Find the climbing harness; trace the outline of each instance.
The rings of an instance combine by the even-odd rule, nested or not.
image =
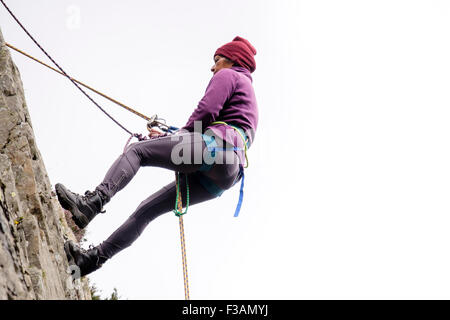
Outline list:
[[[214,159],[216,155],[215,151],[225,151],[230,150],[237,151],[244,150],[245,156],[246,165],[240,164],[239,167],[239,171],[233,184],[233,187],[241,178],[241,185],[240,187],[238,203],[235,210],[234,217],[238,217],[243,202],[244,184],[245,177],[244,172],[244,168],[248,168],[248,159],[247,155],[248,145],[249,139],[244,137],[246,136],[243,130],[240,128],[222,121],[214,121],[210,125],[220,124],[224,124],[229,126],[235,129],[239,134],[242,140],[244,145],[244,149],[238,147],[228,148],[218,148],[214,137],[206,134],[202,135],[208,150],[210,153],[210,157]],[[212,181],[201,173],[201,171],[206,171],[211,170],[212,164],[204,163],[199,170],[198,179],[202,186],[210,192],[216,196],[221,196],[224,191]]]
[[[238,203],[235,210],[234,217],[238,217],[242,204],[243,200],[244,186],[244,181],[245,177],[244,172],[244,168],[248,168],[248,159],[247,155],[248,145],[249,140],[242,129],[236,126],[227,123],[223,121],[215,121],[210,124],[212,125],[219,124],[223,124],[231,127],[237,131],[243,142],[244,149],[238,147],[228,148],[218,148],[216,142],[211,142],[211,136],[207,136],[205,142],[212,156],[215,155],[215,151],[238,150],[236,151],[244,150],[246,165],[240,164],[238,174],[233,184],[233,186],[241,179],[241,184],[239,194],[239,198]],[[217,186],[211,181],[205,177],[201,177],[199,180],[203,185],[206,188],[216,195],[220,196],[224,191]]]
[[[238,127],[227,123],[223,121],[215,121],[211,123],[211,125],[218,124],[222,124],[227,125],[231,127],[237,131],[243,142],[244,148],[244,152],[246,161],[246,165],[243,167],[246,168],[248,167],[248,159],[247,155],[248,145],[248,138],[249,137],[245,138],[245,134],[243,130],[242,129]],[[243,150],[240,148],[234,147],[233,150]]]

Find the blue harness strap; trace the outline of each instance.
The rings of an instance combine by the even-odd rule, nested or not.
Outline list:
[[[200,172],[199,171],[196,175],[201,185],[210,193],[216,196],[216,197],[220,197],[222,195],[225,190],[222,189],[213,182],[212,180],[205,176]]]
[[[215,162],[213,160],[212,163],[208,164],[204,162],[202,166],[198,171],[201,171],[197,176],[201,185],[212,194],[218,197],[222,195],[225,190],[222,189],[218,186],[210,179],[201,173],[203,171],[209,171]],[[244,150],[244,149],[238,147],[228,148],[218,148],[214,136],[210,136],[206,134],[202,134],[203,139],[205,143],[210,154],[211,159],[215,159],[216,154],[215,151],[224,151],[231,150],[235,151]],[[233,186],[241,179],[241,183],[238,203],[233,217],[238,217],[243,202],[244,186],[244,167],[241,163],[239,166],[239,172],[233,184]],[[234,128],[244,133],[242,129],[236,127]]]
[[[244,173],[244,169],[242,165],[240,165],[240,171],[238,176],[239,178],[239,175],[242,175],[241,182],[239,198],[237,206],[235,212],[234,217],[238,217],[241,207],[243,200],[244,184],[244,180],[245,176]]]
[[[214,137],[206,134],[202,134],[203,139],[205,142],[207,148],[210,153],[210,158],[213,160],[214,160],[216,155],[215,152],[218,148],[217,149],[217,144]],[[208,164],[204,162],[202,166],[199,170],[200,171],[209,171],[211,168],[214,162],[214,161],[211,161],[211,164]]]

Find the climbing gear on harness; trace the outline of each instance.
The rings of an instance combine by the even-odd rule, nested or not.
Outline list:
[[[234,212],[234,217],[238,217],[241,210],[242,203],[244,199],[244,181],[245,177],[244,172],[244,168],[248,168],[247,148],[248,150],[248,138],[249,137],[245,138],[245,134],[243,130],[236,126],[227,123],[223,121],[215,121],[211,123],[211,125],[218,124],[224,124],[231,127],[236,130],[241,138],[244,145],[244,150],[246,165],[239,164],[239,172],[233,185],[235,185],[238,180],[242,177],[241,182],[241,186],[239,190],[239,198],[238,203]],[[214,191],[211,193],[220,195],[224,192],[210,180],[203,176],[203,179],[199,179],[200,183],[202,183],[206,189]],[[217,148],[217,143],[216,146],[208,147],[208,150],[212,151],[212,150],[216,151],[221,150],[242,150],[242,148],[235,147],[230,149],[222,148]]]
[[[186,209],[183,213],[182,206],[182,201],[180,193],[180,185],[179,176],[180,176],[179,172],[175,172],[176,180],[176,200],[174,213],[179,217],[180,236],[182,259],[184,280],[185,300],[189,300],[189,289],[188,274],[187,263],[186,250],[184,230],[183,216],[187,211],[189,204],[189,192],[188,179],[186,174],[186,189],[187,191]]]
[[[82,277],[102,267],[102,266],[108,259],[100,254],[100,250],[96,247],[91,246],[87,251],[77,245],[72,241],[70,240],[64,243],[64,248],[67,258],[69,262],[69,266],[75,266],[79,268],[79,273],[75,272],[72,276],[75,281],[78,277]]]
[[[160,129],[165,132],[169,133],[173,133],[175,131],[179,130],[179,128],[172,126],[167,125],[165,119],[159,118],[156,114],[149,118],[149,119],[147,123],[147,128],[150,133],[151,131],[151,129],[156,127]]]
[[[64,185],[58,183],[55,185],[55,189],[58,199],[58,200],[62,207],[72,213],[72,219],[79,228],[81,229],[85,228],[94,217],[99,213],[103,212],[103,206],[107,201],[104,197],[102,198],[99,191],[86,191],[85,195],[82,196],[68,190]]]
[[[248,145],[248,138],[249,137],[245,138],[245,134],[243,130],[242,129],[238,127],[227,123],[223,121],[214,121],[216,122],[212,122],[211,125],[218,124],[224,124],[229,126],[235,129],[239,134],[243,142],[244,148],[245,157],[246,161],[246,165],[243,167],[246,168],[248,167],[247,148],[248,149],[247,143]],[[242,150],[240,149],[233,149],[236,150]]]

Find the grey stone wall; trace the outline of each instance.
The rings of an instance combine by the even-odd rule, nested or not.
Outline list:
[[[65,219],[65,215],[52,190],[42,157],[36,145],[33,128],[24,95],[22,83],[18,69],[13,62],[0,30],[0,299],[92,299],[86,279],[72,283],[68,270],[68,266],[63,247],[64,239],[75,239],[75,238]]]

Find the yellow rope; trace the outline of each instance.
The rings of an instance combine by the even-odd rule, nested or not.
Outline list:
[[[183,215],[179,215],[180,238],[181,242],[182,264],[183,264],[184,286],[185,296],[185,300],[190,300],[189,293],[189,288],[188,275],[187,264],[186,249],[184,231]],[[178,204],[177,202],[179,212],[182,212],[182,204],[181,193],[178,199]],[[176,175],[176,185],[179,185],[179,178],[177,174]]]
[[[118,101],[85,84],[71,77],[69,77],[71,80],[96,93],[114,103],[122,107],[131,112],[148,121],[150,120],[150,118]],[[41,61],[13,46],[7,43],[5,43],[5,45],[14,50],[29,58],[62,75],[66,77],[66,75],[60,71],[48,65]]]

